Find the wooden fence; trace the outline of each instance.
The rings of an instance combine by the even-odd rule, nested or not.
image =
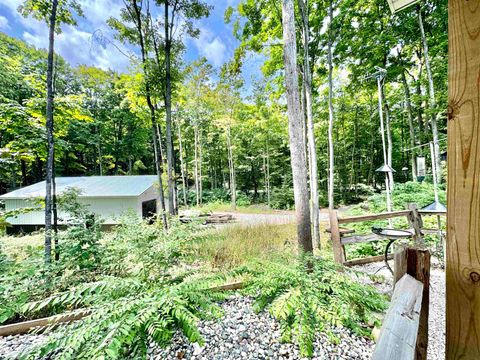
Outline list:
[[[355,235],[355,231],[344,226],[348,224],[368,221],[383,220],[401,217],[406,217],[410,228],[406,229],[411,233],[412,238],[417,245],[423,245],[424,234],[437,233],[439,229],[432,229],[424,228],[423,223],[423,217],[428,216],[445,216],[446,212],[419,210],[415,204],[409,204],[406,210],[388,212],[382,213],[348,217],[339,217],[337,211],[330,211],[330,228],[326,230],[330,233],[334,257],[336,262],[346,266],[350,266],[364,264],[383,260],[386,256],[380,255],[348,260],[346,254],[345,248],[347,245],[384,240],[386,238],[375,234],[363,235]]]

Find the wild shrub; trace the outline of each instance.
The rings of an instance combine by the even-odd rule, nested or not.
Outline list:
[[[313,356],[313,346],[315,334],[322,332],[326,332],[335,343],[336,339],[331,331],[332,327],[344,327],[361,336],[369,335],[370,331],[367,327],[362,326],[374,318],[374,313],[384,311],[386,307],[386,299],[377,292],[375,288],[363,285],[353,280],[351,276],[339,270],[333,262],[322,260],[307,259],[303,262],[289,265],[277,263],[262,264],[261,269],[251,280],[246,290],[250,294],[256,297],[255,308],[259,311],[266,309],[280,322],[282,333],[282,341],[298,343],[302,356]],[[312,264],[310,272],[305,262]]]
[[[62,263],[64,267],[73,270],[88,271],[96,269],[100,263],[101,249],[100,241],[102,237],[101,226],[101,222],[89,209],[86,205],[81,203],[78,199],[79,191],[74,188],[70,188],[59,196],[58,201],[58,207],[66,216],[67,230],[59,235],[60,250]]]
[[[169,223],[169,228],[166,232],[161,225],[156,223],[151,225],[134,214],[127,214],[120,219],[120,224],[115,231],[108,239],[105,244],[105,250],[102,265],[107,273],[118,276],[139,276],[145,280],[160,281],[167,278],[171,269],[185,253],[186,244],[190,242],[198,228],[198,224],[183,224],[173,218]]]

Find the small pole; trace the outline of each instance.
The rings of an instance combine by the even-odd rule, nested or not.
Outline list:
[[[431,161],[432,165],[432,172],[434,188],[434,193],[435,203],[439,203],[438,185],[437,176],[436,162],[434,146],[433,142],[430,142]],[[441,220],[440,215],[437,215],[438,235],[439,245],[443,248],[441,224]]]
[[[382,144],[384,160],[384,164],[387,164],[387,159],[386,146],[384,126],[383,117],[382,91],[382,86],[381,82],[383,78],[383,72],[379,70],[376,76],[377,80],[378,94],[378,101],[380,124],[382,140]],[[386,199],[387,205],[387,211],[390,212],[392,211],[391,199],[390,190],[389,177],[387,172],[385,172]],[[388,219],[389,227],[393,226],[391,219]]]

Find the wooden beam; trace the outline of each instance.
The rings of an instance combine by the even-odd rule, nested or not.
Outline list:
[[[329,211],[330,225],[331,233],[332,247],[334,259],[337,263],[342,264],[345,262],[345,257],[343,247],[341,243],[340,230],[339,232],[338,213],[334,210]]]
[[[23,334],[28,332],[35,328],[42,328],[51,326],[52,327],[57,326],[62,323],[67,323],[73,321],[79,320],[91,314],[91,310],[79,310],[79,311],[43,318],[28,321],[24,322],[0,326],[0,336],[4,336],[15,335]]]
[[[401,248],[396,251],[394,257],[395,261],[394,272],[394,280],[396,284],[406,273],[411,276],[423,284],[422,307],[420,317],[417,340],[415,352],[416,353],[415,360],[427,360],[428,332],[429,300],[430,258],[429,250],[416,248]]]
[[[343,262],[346,267],[347,266],[361,265],[369,263],[381,261],[385,259],[385,255],[379,255],[377,256],[373,256],[362,258],[355,259]],[[392,260],[393,256],[394,255],[390,254],[389,254],[387,258]]]
[[[385,238],[375,234],[371,234],[367,235],[357,235],[345,237],[342,237],[341,240],[342,245],[352,244],[369,242],[376,241],[386,240]]]
[[[23,322],[0,326],[0,337],[5,336],[25,334],[36,328],[47,328],[51,330],[61,324],[79,320],[91,314],[93,311],[86,309],[82,309],[74,312],[61,314],[48,317]],[[242,289],[245,284],[243,281],[238,281],[208,288],[207,291],[229,291]]]
[[[338,218],[338,223],[341,224],[359,222],[375,220],[394,218],[395,217],[408,216],[410,212],[409,210],[402,210],[400,211],[395,211],[376,214],[363,215],[343,218]]]
[[[480,0],[449,0],[449,31],[448,118],[448,200],[446,258],[446,356],[448,360],[458,359],[467,360],[480,359],[480,175]]]
[[[447,214],[447,212],[445,211],[437,211],[421,210],[422,209],[418,210],[418,213],[423,216],[438,216],[438,215],[442,216],[446,216]]]
[[[415,353],[416,341],[419,325],[422,302],[422,296],[423,284],[406,273],[396,285],[390,307],[385,317],[381,330],[378,342],[372,356],[372,360],[415,360]]]

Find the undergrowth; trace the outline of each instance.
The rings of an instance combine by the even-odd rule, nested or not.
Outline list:
[[[266,309],[280,322],[282,333],[281,341],[297,343],[302,356],[311,357],[313,353],[313,347],[315,335],[320,332],[326,333],[334,344],[339,341],[331,331],[332,327],[345,327],[361,337],[370,335],[370,329],[363,325],[376,320],[374,314],[382,312],[386,309],[387,303],[385,297],[379,294],[375,288],[363,285],[353,280],[352,275],[341,271],[336,264],[327,260],[317,260],[307,259],[308,266],[304,261],[288,265],[280,263],[274,263],[262,264],[261,271],[255,274],[246,290],[247,293],[255,297],[255,310],[260,311]]]

